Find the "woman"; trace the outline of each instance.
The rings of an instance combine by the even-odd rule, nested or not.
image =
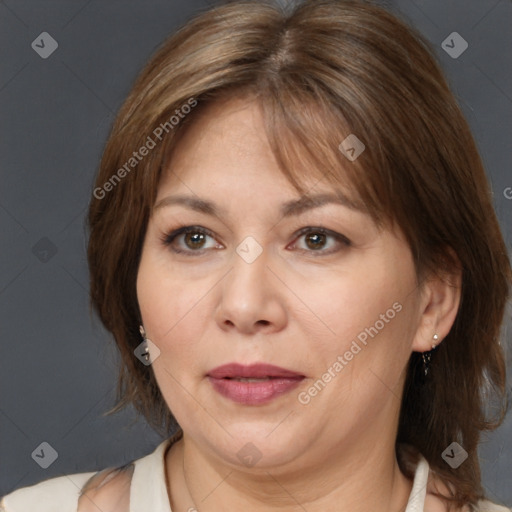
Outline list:
[[[206,512],[241,508],[252,511],[505,511],[509,509],[486,500],[481,484],[477,449],[480,432],[500,424],[506,408],[494,419],[483,414],[488,399],[505,399],[505,365],[499,335],[512,274],[481,161],[468,127],[425,41],[403,23],[382,9],[360,0],[305,1],[288,16],[268,2],[235,2],[196,17],[163,45],[141,74],[119,114],[106,147],[91,202],[89,256],[92,301],[105,326],[112,332],[123,356],[117,410],[131,402],[165,436],[178,429],[151,454],[119,468],[55,478],[4,496],[3,510],[69,510]]]

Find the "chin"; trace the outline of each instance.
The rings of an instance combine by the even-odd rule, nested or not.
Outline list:
[[[303,435],[304,429],[285,427],[277,422],[260,421],[256,422],[241,422],[229,424],[229,434],[219,429],[215,429],[215,436],[205,437],[204,432],[213,433],[211,429],[202,430],[199,434],[203,440],[218,457],[231,464],[239,470],[243,468],[258,470],[263,469],[267,470],[286,465],[301,455],[308,445]]]

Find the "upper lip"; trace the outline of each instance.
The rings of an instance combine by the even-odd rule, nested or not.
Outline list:
[[[208,372],[208,376],[215,378],[263,378],[267,377],[280,378],[292,378],[303,377],[305,376],[296,372],[273,365],[261,363],[257,363],[249,365],[245,365],[237,363],[230,363],[215,368]]]

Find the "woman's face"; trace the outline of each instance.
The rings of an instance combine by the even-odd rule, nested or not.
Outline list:
[[[400,234],[378,230],[368,215],[342,202],[318,201],[314,204],[304,201],[279,170],[267,142],[259,110],[254,103],[234,100],[212,106],[192,125],[179,144],[158,189],[154,212],[149,222],[137,280],[138,299],[147,336],[161,351],[152,366],[163,396],[188,439],[207,456],[238,466],[282,467],[299,462],[324,464],[339,453],[370,450],[386,439],[393,447],[406,366],[421,319],[422,300],[409,247]],[[307,196],[333,195],[336,191],[325,182],[313,180]]]

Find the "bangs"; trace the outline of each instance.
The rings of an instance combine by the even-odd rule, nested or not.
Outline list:
[[[248,102],[256,102],[262,115],[266,135],[272,152],[281,171],[301,196],[310,195],[318,184],[329,185],[349,199],[357,209],[369,215],[379,229],[391,226],[400,218],[400,205],[392,188],[392,170],[386,160],[387,153],[379,150],[383,143],[377,142],[379,134],[370,121],[363,122],[355,107],[339,96],[335,97],[312,80],[305,82],[304,76],[298,77],[299,81],[288,75],[283,75],[274,80],[265,79],[255,85],[237,85],[209,91],[198,97],[199,104],[180,125],[173,136],[165,141],[165,156],[160,166],[158,181],[161,177],[162,170],[168,167],[172,154],[191,125],[215,103],[225,103],[237,99]],[[152,190],[156,198],[156,182]]]
[[[388,181],[384,175],[386,165],[378,165],[369,143],[370,136],[348,109],[343,113],[333,100],[313,82],[300,86],[292,81],[280,81],[279,86],[269,84],[267,90],[260,88],[257,98],[262,111],[266,133],[271,149],[282,172],[301,195],[308,195],[317,184],[327,184],[343,192],[358,209],[368,214],[379,228],[392,223],[395,216],[390,207],[390,192],[385,185]]]

